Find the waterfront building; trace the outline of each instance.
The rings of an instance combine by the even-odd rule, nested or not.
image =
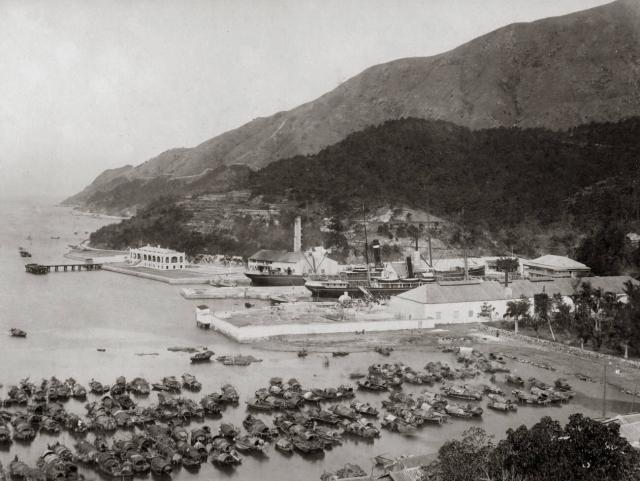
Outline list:
[[[581,277],[589,275],[591,269],[586,265],[567,257],[554,255],[545,255],[532,260],[523,260],[522,263],[524,270],[524,276],[530,278],[554,278]]]
[[[338,273],[340,269],[338,262],[328,257],[328,253],[323,247],[317,247],[309,249],[305,252],[290,252],[279,250],[269,250],[263,249],[250,256],[248,260],[247,269],[249,274],[264,274],[297,275],[303,276],[311,274],[328,275],[334,275]]]
[[[187,263],[185,253],[156,246],[147,245],[143,247],[130,249],[129,261],[132,265],[161,270],[169,270],[184,269]]]
[[[573,305],[572,296],[579,292],[587,282],[594,289],[599,289],[603,292],[615,294],[618,300],[626,303],[625,285],[628,281],[636,285],[640,283],[629,276],[609,276],[603,277],[522,279],[513,281],[507,286],[496,281],[467,280],[459,281],[441,281],[424,284],[416,288],[392,297],[389,303],[391,312],[399,319],[415,319],[432,320],[437,324],[446,324],[475,322],[486,320],[482,314],[486,313],[487,307],[491,308],[494,318],[501,318],[506,315],[508,302],[518,300],[523,297],[529,299],[533,315],[534,296],[544,293],[551,297],[559,294],[568,305]]]

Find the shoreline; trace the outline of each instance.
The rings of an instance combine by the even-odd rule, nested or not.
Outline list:
[[[71,207],[71,211],[70,214],[76,216],[80,216],[89,217],[108,220],[127,220],[132,218],[134,216],[121,216],[111,215],[99,213],[88,211],[84,211],[80,210],[75,207]],[[68,207],[67,205],[62,207]]]

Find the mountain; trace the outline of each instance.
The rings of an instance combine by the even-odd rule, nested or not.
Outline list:
[[[408,229],[430,227],[438,239],[458,245],[465,243],[497,254],[512,250],[532,257],[548,251],[565,254],[575,248],[580,237],[601,226],[619,225],[626,233],[640,230],[640,183],[640,142],[640,116],[613,123],[590,123],[564,131],[535,128],[505,127],[474,130],[448,122],[419,119],[392,120],[349,135],[346,139],[313,155],[278,160],[261,169],[249,173],[240,183],[251,192],[196,196],[180,199],[173,210],[170,200],[161,199],[123,223],[106,226],[90,237],[95,246],[116,248],[148,242],[184,249],[192,255],[204,252],[249,255],[259,249],[279,245],[291,237],[280,229],[291,224],[294,216],[303,214],[306,222],[304,241],[338,249],[344,253],[357,247],[352,237],[338,237],[327,231],[328,225],[355,227],[362,219],[361,205],[367,206],[372,233],[387,238],[390,226],[396,229],[392,237],[407,237]],[[398,211],[402,207],[430,213],[428,218],[413,215],[391,222],[375,218],[371,212]]]
[[[65,202],[98,209],[106,207],[95,195],[132,182],[136,189],[145,188],[146,183],[161,176],[180,184],[174,191],[184,191],[192,179],[214,169],[221,176],[228,166],[241,165],[253,169],[261,168],[278,159],[312,154],[343,139],[349,134],[386,121],[407,117],[444,120],[473,129],[507,126],[538,127],[559,130],[594,121],[613,121],[640,114],[640,3],[636,0],[619,0],[610,4],[564,16],[510,25],[475,39],[451,51],[430,57],[406,58],[371,67],[317,99],[288,111],[257,119],[211,139],[193,148],[170,150],[134,168],[124,167],[116,178],[113,171],[102,175],[83,191]],[[132,206],[124,201],[110,208],[124,208]]]

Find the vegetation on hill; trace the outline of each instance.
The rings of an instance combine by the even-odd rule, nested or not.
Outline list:
[[[617,222],[629,224],[637,219],[637,186],[629,181],[638,177],[640,117],[616,123],[589,124],[564,132],[554,132],[542,129],[503,128],[472,131],[449,123],[410,119],[394,121],[356,133],[315,155],[277,161],[251,175],[250,184],[255,194],[287,197],[295,201],[321,202],[338,212],[345,206],[371,205],[409,205],[457,222],[469,230],[491,232],[501,245],[525,254],[531,251],[531,237],[538,230],[550,232],[561,226],[568,228],[554,239],[572,248],[576,240],[573,229],[583,232],[606,223]],[[626,184],[622,192],[600,189],[604,180],[611,185]]]
[[[639,196],[640,117],[616,123],[589,124],[564,132],[535,129],[503,128],[474,131],[445,122],[408,119],[393,121],[358,132],[315,155],[277,161],[256,172],[239,171],[228,178],[227,189],[250,188],[254,196],[261,196],[266,202],[285,199],[288,211],[280,222],[263,222],[239,218],[232,225],[204,234],[191,232],[185,224],[187,214],[167,205],[166,201],[155,202],[129,222],[103,228],[91,238],[98,245],[117,247],[152,242],[192,251],[199,248],[240,255],[250,253],[255,247],[290,248],[290,217],[310,204],[317,207],[306,220],[305,238],[339,249],[343,258],[358,247],[346,232],[362,219],[362,204],[372,210],[381,206],[406,206],[426,211],[453,222],[454,228],[437,233],[453,245],[472,248],[482,245],[499,253],[510,251],[532,256],[542,252],[575,254],[601,275],[637,271],[640,255],[620,248],[625,233],[640,228],[638,200]],[[429,226],[408,223],[404,226],[379,226],[374,234],[391,239],[406,235],[426,236]],[[142,205],[148,202],[146,186],[123,184],[116,189],[119,196],[138,199]],[[158,189],[177,194],[169,180],[151,181]],[[196,192],[207,192],[207,178],[195,182]],[[615,226],[615,243],[609,234],[598,233]],[[217,191],[225,187],[216,183],[210,190]],[[609,247],[601,250],[603,241]],[[110,196],[107,192],[93,195]]]
[[[253,120],[235,129],[223,133],[192,148],[172,149],[135,167],[100,176],[82,193],[68,201],[90,207],[85,201],[98,191],[108,191],[114,174],[127,175],[123,182],[167,176],[183,183],[182,195],[189,189],[187,176],[201,176],[206,170],[238,165],[259,169],[278,159],[314,153],[367,127],[403,117],[446,120],[469,128],[483,128],[505,126],[542,127],[554,130],[568,128],[589,121],[614,121],[640,114],[638,98],[637,68],[640,52],[637,32],[640,15],[640,4],[635,0],[620,0],[597,8],[528,23],[515,23],[481,36],[456,48],[435,56],[406,58],[372,66],[318,98],[289,110]]]
[[[190,256],[201,254],[226,254],[247,257],[260,249],[274,249],[291,250],[292,246],[291,226],[294,216],[294,212],[283,212],[279,223],[255,221],[248,216],[237,216],[230,227],[218,228],[205,233],[194,230],[187,225],[191,215],[175,198],[165,197],[153,202],[139,212],[136,216],[118,223],[105,226],[90,235],[91,246],[118,249],[124,249],[128,247],[149,244],[157,244],[185,252]],[[323,244],[324,238],[317,225],[312,222],[304,222],[305,246]]]

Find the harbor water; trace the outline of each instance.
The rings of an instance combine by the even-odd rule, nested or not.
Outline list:
[[[153,383],[164,377],[191,372],[204,384],[201,392],[182,394],[197,399],[229,382],[238,388],[241,397],[239,406],[226,408],[222,420],[239,425],[247,413],[244,403],[257,389],[267,385],[271,377],[296,378],[307,387],[326,387],[354,383],[348,379],[351,372],[364,370],[372,363],[400,361],[419,370],[430,360],[456,364],[453,355],[427,349],[397,350],[387,359],[374,352],[355,353],[343,358],[330,358],[330,367],[324,367],[325,355],[311,353],[306,359],[299,359],[294,352],[260,350],[248,345],[237,345],[216,333],[195,327],[194,306],[204,301],[184,299],[178,292],[179,287],[106,271],[53,273],[42,276],[25,274],[24,262],[73,262],[63,257],[68,244],[76,244],[87,238],[89,233],[114,220],[72,215],[70,209],[42,203],[4,202],[0,207],[0,338],[0,396],[6,398],[8,387],[26,376],[38,384],[43,377],[74,378],[86,386],[92,378],[111,385],[120,374],[129,379],[140,375]],[[454,420],[442,426],[426,426],[410,437],[383,430],[380,438],[370,443],[346,438],[344,443],[320,457],[284,456],[270,448],[265,457],[244,456],[242,464],[233,470],[219,470],[211,464],[203,464],[197,475],[180,469],[171,477],[180,481],[198,478],[279,481],[317,480],[324,470],[333,470],[351,461],[369,470],[373,456],[384,454],[391,456],[435,452],[443,442],[459,435],[470,426],[480,426],[500,440],[507,428],[533,424],[546,414],[565,423],[571,413],[580,412],[592,416],[600,416],[602,385],[570,378],[577,395],[570,404],[545,408],[520,408],[517,413],[501,414],[486,409],[482,420],[468,421]],[[188,353],[168,351],[171,346],[206,346],[217,354],[250,354],[264,361],[245,367],[228,367],[216,362],[191,366]],[[0,460],[6,468],[15,454],[33,465],[48,443],[58,440],[72,448],[75,439],[64,432],[57,436],[40,434],[31,445],[12,444],[8,450],[0,451]],[[559,374],[509,361],[523,379],[533,376],[551,383]],[[612,393],[608,408],[612,412],[627,412],[631,397]],[[218,300],[207,302],[215,310],[244,309],[243,300]],[[388,395],[358,392],[358,398],[378,405]],[[84,404],[73,400],[64,404],[67,410],[85,414]],[[11,338],[7,333],[12,326],[29,332],[26,339]],[[21,258],[17,252],[20,245],[34,254],[31,259]],[[222,419],[208,419],[204,422],[216,430]],[[89,480],[98,478],[96,471],[82,470]],[[116,437],[128,437],[132,432],[118,431]],[[271,426],[272,416],[258,414]],[[404,390],[417,392],[424,388],[411,386]],[[157,402],[153,392],[144,402]],[[597,378],[601,373],[587,373]]]

